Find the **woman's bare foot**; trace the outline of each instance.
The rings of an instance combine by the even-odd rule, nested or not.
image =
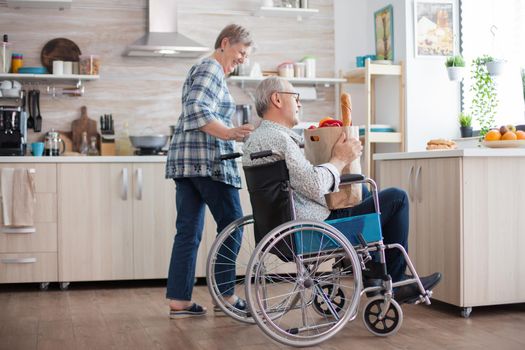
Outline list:
[[[179,300],[170,300],[169,302],[169,306],[171,310],[183,310],[188,308],[193,304],[191,301]]]

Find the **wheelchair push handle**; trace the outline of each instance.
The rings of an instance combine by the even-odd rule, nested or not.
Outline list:
[[[364,175],[360,174],[342,174],[340,178],[340,183],[343,184],[354,182],[362,182],[366,179]]]
[[[227,160],[234,159],[241,157],[243,154],[240,152],[233,152],[235,153],[231,153],[220,155],[220,157],[219,157],[221,161]]]
[[[276,155],[276,153],[271,150],[264,150],[266,151],[255,152],[250,154],[250,159],[253,160],[271,156],[274,155]]]

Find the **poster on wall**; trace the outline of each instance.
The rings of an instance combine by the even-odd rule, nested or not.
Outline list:
[[[392,61],[394,59],[393,42],[393,8],[391,4],[385,7],[375,12],[374,11],[375,34],[376,60],[388,60]]]
[[[454,39],[456,36],[454,22],[454,5],[452,0],[436,0],[432,1],[426,0],[415,0],[414,4],[415,30],[415,57],[435,57],[450,56],[454,55]]]

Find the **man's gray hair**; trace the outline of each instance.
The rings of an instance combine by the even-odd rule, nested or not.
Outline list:
[[[257,86],[255,94],[255,103],[256,109],[258,116],[262,118],[268,109],[271,102],[271,95],[276,92],[280,91],[284,91],[286,89],[285,80],[281,78],[277,77],[269,77],[264,80]]]
[[[254,44],[250,32],[245,28],[239,25],[231,24],[223,28],[216,40],[215,45],[215,49],[221,48],[221,43],[224,38],[228,38],[230,45],[234,45],[238,43],[241,43],[251,48]]]

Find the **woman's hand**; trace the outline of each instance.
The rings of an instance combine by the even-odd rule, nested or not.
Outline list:
[[[200,128],[200,130],[212,136],[219,138],[223,140],[232,140],[241,141],[251,133],[254,129],[253,125],[249,124],[245,124],[239,127],[233,128],[229,128],[221,122],[217,120],[214,120]]]
[[[229,140],[242,141],[248,136],[249,136],[254,129],[253,125],[249,124],[245,124],[238,127],[229,129]]]

